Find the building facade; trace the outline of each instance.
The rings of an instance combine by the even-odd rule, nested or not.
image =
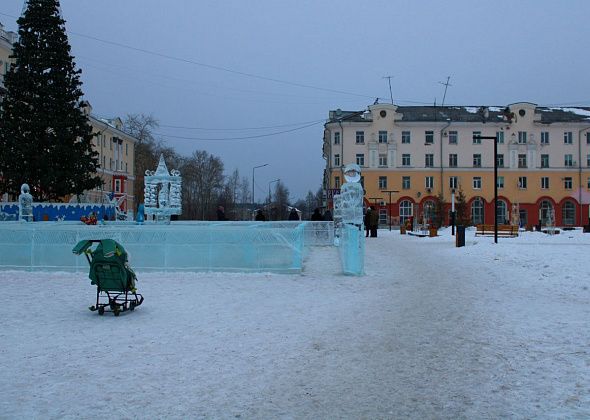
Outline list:
[[[123,123],[120,118],[108,119],[99,118],[91,114],[92,109],[89,103],[85,103],[85,110],[93,130],[94,137],[92,141],[94,149],[98,152],[98,160],[99,164],[98,173],[103,180],[103,186],[95,190],[86,192],[85,200],[91,202],[102,202],[107,198],[120,200],[122,210],[130,210],[135,211],[137,206],[135,201],[134,182],[135,178],[134,169],[135,146],[137,139],[123,131]]]
[[[504,107],[420,106],[398,106],[390,104],[376,104],[363,111],[330,111],[324,130],[323,153],[326,163],[324,182],[329,204],[331,196],[337,192],[343,180],[341,167],[354,161],[362,167],[366,204],[378,207],[382,223],[387,223],[387,216],[394,217],[394,224],[413,216],[432,220],[437,198],[441,198],[444,204],[443,222],[448,224],[451,196],[461,190],[466,198],[468,215],[473,223],[494,223],[494,154],[493,139],[474,140],[474,136],[495,137],[498,143],[498,219],[500,223],[518,220],[521,225],[547,224],[551,219],[557,226],[581,226],[589,223],[590,181],[590,108],[549,108],[523,102]]]
[[[4,90],[4,75],[7,73],[11,63],[10,55],[12,54],[12,47],[13,43],[17,41],[17,34],[14,32],[6,31],[0,22],[0,95]]]

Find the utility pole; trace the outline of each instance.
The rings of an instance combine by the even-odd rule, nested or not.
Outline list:
[[[440,106],[444,106],[445,101],[446,97],[447,89],[449,86],[453,86],[449,83],[450,80],[450,76],[448,76],[446,82],[439,82],[439,84],[441,84],[445,86],[444,94],[443,96],[442,105]]]
[[[391,83],[391,78],[394,76],[384,76],[383,79],[388,79],[388,82],[390,94],[391,103],[392,105],[394,104],[393,99]]]

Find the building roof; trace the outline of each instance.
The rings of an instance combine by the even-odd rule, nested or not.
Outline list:
[[[402,122],[428,122],[445,121],[482,123],[484,114],[484,107],[478,106],[399,106],[395,108],[397,114],[402,114]],[[590,122],[590,107],[543,107],[535,106],[535,113],[540,115],[540,123],[577,122]],[[345,111],[339,110],[330,111],[328,123],[339,122],[372,122],[372,116],[369,111]],[[495,106],[489,106],[486,122],[507,122],[519,116],[515,113],[517,107]]]

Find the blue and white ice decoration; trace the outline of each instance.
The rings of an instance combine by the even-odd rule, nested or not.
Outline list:
[[[159,163],[156,171],[152,171],[146,170],[144,181],[144,201],[145,213],[154,217],[155,221],[162,221],[168,224],[172,215],[180,215],[182,211],[181,188],[181,178],[179,170],[168,171],[163,155],[160,155]]]
[[[96,203],[80,203],[76,204],[70,203],[37,203],[33,202],[32,207],[33,219],[35,222],[44,221],[55,221],[59,220],[66,221],[80,221],[81,216],[89,216],[91,212],[96,215],[98,220],[109,220],[115,218],[116,209],[111,205]],[[19,212],[19,202],[4,202],[0,204],[0,221],[10,221],[18,220]]]

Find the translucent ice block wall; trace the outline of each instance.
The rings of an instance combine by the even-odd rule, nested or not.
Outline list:
[[[349,224],[343,224],[341,230],[341,236],[339,245],[340,261],[341,259],[342,270],[344,274],[360,276],[364,274],[365,237],[363,232],[358,226]]]
[[[58,222],[33,223],[3,222],[0,226],[0,269],[15,269],[84,271],[88,269],[86,258],[73,255],[71,250],[78,241],[84,239],[113,239],[121,243],[130,254],[130,264],[136,271],[200,271],[269,272],[288,273],[302,271],[305,222],[283,224],[244,222],[201,223],[180,222],[163,225],[150,224],[138,225],[127,223],[87,226],[78,223]]]

